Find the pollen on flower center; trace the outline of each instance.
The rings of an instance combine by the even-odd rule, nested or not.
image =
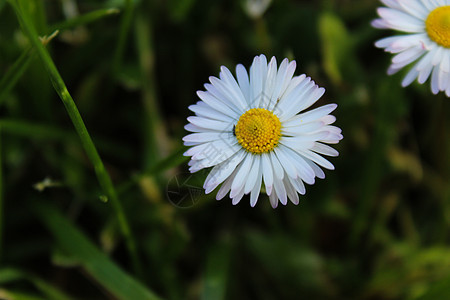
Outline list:
[[[438,44],[446,48],[450,48],[450,5],[442,6],[435,9],[429,14],[425,22],[427,32],[429,37]]]
[[[240,145],[246,150],[255,154],[259,154],[273,150],[276,146],[281,136],[281,123],[277,116],[268,110],[261,108],[253,108],[244,113],[239,119],[235,128],[235,135]]]

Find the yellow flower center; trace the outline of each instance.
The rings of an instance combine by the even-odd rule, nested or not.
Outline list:
[[[426,28],[427,33],[431,40],[444,47],[450,48],[450,5],[438,7],[432,11],[428,16],[425,22]]]
[[[281,136],[281,123],[277,116],[265,109],[261,108],[253,108],[244,113],[239,119],[235,128],[235,134],[238,141],[241,146],[248,151],[255,154],[259,154],[273,150],[276,147]]]

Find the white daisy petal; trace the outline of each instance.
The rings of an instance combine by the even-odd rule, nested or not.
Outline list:
[[[260,163],[257,174],[256,179],[256,181],[251,191],[250,198],[250,203],[251,207],[254,207],[256,205],[260,191],[262,182],[262,161],[263,160],[259,159],[259,163]]]
[[[232,157],[222,163],[215,166],[208,175],[205,180],[204,187],[207,193],[213,190],[229,176],[236,168],[239,163],[243,160],[246,153],[245,151],[241,150]]]
[[[296,68],[296,62],[294,61],[288,63],[288,59],[284,59],[276,76],[274,90],[272,95],[271,102],[275,106],[276,101],[281,98],[284,94],[289,92],[288,89],[289,87],[293,88],[306,77],[305,75],[301,76],[297,76],[297,79],[293,81],[292,78]]]
[[[322,143],[316,142],[312,148],[310,149],[313,151],[317,153],[329,156],[338,156],[339,154],[339,152],[333,148],[329,146]]]
[[[255,57],[252,65],[250,68],[250,107],[257,107],[256,105],[258,104],[261,96],[263,85],[262,87],[263,81],[263,77],[261,64],[261,60],[259,56]]]
[[[424,54],[425,50],[423,49],[419,46],[420,47],[412,47],[398,54],[392,58],[392,61],[395,66],[395,68],[402,68],[415,60]]]
[[[339,127],[329,125],[335,122],[336,118],[330,114],[338,105],[330,104],[308,111],[302,112],[316,102],[323,94],[325,90],[319,87],[305,74],[293,77],[296,67],[295,61],[290,62],[284,58],[278,69],[276,59],[272,58],[268,63],[264,55],[256,56],[249,72],[241,65],[237,65],[235,78],[226,67],[222,67],[218,77],[210,77],[210,83],[204,84],[206,91],[198,91],[197,94],[201,100],[188,108],[196,115],[188,117],[185,129],[191,132],[183,138],[184,145],[191,146],[183,155],[192,157],[188,164],[191,172],[212,167],[203,185],[206,193],[210,193],[220,185],[215,198],[219,201],[229,193],[233,205],[238,204],[248,193],[250,204],[253,208],[258,201],[263,182],[272,208],[278,207],[278,202],[286,206],[289,200],[295,204],[299,204],[299,194],[304,195],[306,191],[304,183],[314,184],[315,177],[324,178],[325,174],[319,166],[332,169],[333,165],[320,155],[337,156],[338,152],[326,144],[336,143],[343,138]],[[443,71],[435,74],[437,88],[448,88],[444,82],[449,77]],[[411,51],[398,56],[397,64],[410,60],[415,54]],[[433,69],[447,70],[449,62],[443,61]],[[435,52],[432,56],[425,56],[431,62],[436,55],[443,55]],[[390,46],[399,40],[393,40],[382,44]],[[424,72],[425,67],[416,72]]]
[[[393,53],[398,53],[406,50],[410,48],[410,47],[419,46],[424,50],[429,47],[424,43],[428,41],[428,37],[427,34],[423,33],[418,33],[416,34],[412,34],[404,35],[398,38],[385,49],[387,51]]]
[[[283,184],[283,183],[282,179],[274,177],[274,189],[276,193],[277,196],[282,204],[285,205],[287,204],[287,195],[285,187]]]
[[[261,162],[261,157],[259,156],[254,156],[254,159],[251,167],[247,177],[246,178],[244,188],[244,193],[247,194],[253,189],[257,181],[259,174],[261,174],[260,166]]]
[[[275,85],[275,81],[277,73],[277,66],[275,57],[273,57],[270,62],[268,66],[267,75],[264,86],[262,94],[262,98],[259,107],[268,109],[267,108],[271,105],[271,102],[273,91]]]
[[[197,116],[210,118],[211,119],[223,121],[228,122],[232,122],[233,120],[232,118],[222,112],[216,110],[211,107],[205,103],[201,101],[198,104],[189,106],[188,108],[196,114]]]
[[[285,185],[287,195],[289,199],[293,204],[297,205],[299,202],[299,198],[297,193],[294,187],[292,186],[290,181],[288,180],[290,179],[285,178],[283,181],[284,187]]]
[[[226,83],[228,87],[227,91],[233,96],[233,100],[234,100],[239,103],[240,107],[244,110],[247,106],[247,102],[243,93],[235,79],[229,70],[224,66],[222,66],[220,76],[221,80],[222,80]]]
[[[401,10],[401,6],[398,2],[398,0],[381,0],[382,3],[391,8],[395,8],[396,9]]]
[[[435,51],[431,62],[433,66],[436,66],[443,58],[444,52],[444,48],[440,47],[437,47]]]
[[[312,80],[312,85],[310,89],[306,90],[299,96],[297,101],[294,100],[291,105],[287,107],[285,105],[285,110],[281,113],[280,118],[281,121],[285,121],[288,120],[299,112],[309,107],[313,104],[324,94],[325,90],[324,88],[319,88]]]
[[[419,71],[416,69],[412,68],[408,73],[403,80],[401,84],[404,88],[405,87],[412,83],[418,76],[419,75]]]
[[[322,121],[325,125],[329,125],[335,122],[336,121],[336,117],[332,115],[327,115],[320,118],[321,123]]]
[[[270,195],[269,196],[269,200],[271,205],[273,209],[277,208],[278,204],[278,198],[275,192],[274,192]]]
[[[216,195],[216,200],[220,200],[223,199],[230,190],[232,182],[234,178],[236,170],[230,176],[221,186]]]
[[[239,169],[232,183],[230,196],[233,197],[239,193],[244,187],[246,180],[249,176],[250,170],[251,172],[251,167],[256,156],[248,154],[241,164],[239,165]]]
[[[207,132],[193,133],[188,135],[183,138],[184,143],[188,142],[197,143],[197,144],[202,143],[214,141],[220,139],[220,138],[217,133],[218,132],[209,131],[211,132]]]
[[[297,171],[293,165],[290,160],[285,154],[285,149],[281,149],[282,146],[280,146],[274,149],[275,155],[271,157],[275,158],[273,159],[278,159],[278,160],[283,167],[284,170],[287,175],[293,178],[297,178]]]
[[[442,18],[448,17],[449,0],[381,0],[388,7],[380,7],[377,11],[381,18],[375,20],[371,23],[374,27],[384,29],[392,29],[411,34],[400,35],[384,38],[376,42],[375,46],[381,48],[390,53],[397,53],[388,69],[388,75],[394,74],[414,61],[418,61],[408,72],[402,81],[401,85],[405,87],[409,85],[417,78],[418,83],[422,84],[431,76],[431,89],[433,94],[437,94],[440,91],[446,92],[450,82],[450,40],[448,37],[448,26],[444,25]]]
[[[273,184],[273,177],[274,173],[270,159],[268,154],[264,152],[261,156],[262,169],[263,173],[264,182],[267,194],[270,195],[272,190]]]
[[[225,136],[222,138],[208,143],[204,143],[190,148],[189,150],[185,152],[186,156],[192,156],[192,159],[199,160],[208,159],[212,161],[225,156],[229,157],[232,155],[227,153],[231,151],[233,155],[236,151],[241,149],[237,142],[234,136],[230,136],[226,137]]]
[[[236,74],[239,86],[246,100],[247,104],[247,107],[250,103],[250,86],[249,79],[247,71],[243,65],[239,63],[236,67]]]
[[[302,156],[300,152],[297,152],[290,149],[284,146],[283,151],[290,157],[289,161],[296,170],[296,172],[303,181],[309,184],[314,184],[315,180],[314,170],[307,164],[305,159]],[[295,179],[296,178],[291,176],[291,177]]]
[[[221,89],[218,88],[220,80],[214,76],[210,76],[209,80],[212,82],[216,83],[216,85],[212,84],[213,83],[209,84],[208,83],[204,84],[205,89],[209,92],[210,96],[211,95],[226,105],[233,111],[238,115],[241,110],[235,102],[234,99],[229,96],[228,93],[221,88]]]
[[[315,176],[318,178],[323,179],[325,178],[325,174],[322,169],[318,166],[317,165],[317,164],[310,160],[305,160],[305,161],[311,168],[314,172]]]
[[[198,127],[199,127],[216,131],[231,131],[232,127],[232,125],[230,122],[226,122],[217,120],[209,119],[201,117],[192,116],[187,118],[188,121],[192,124]]]
[[[445,50],[441,60],[440,67],[443,72],[448,73],[450,72],[450,50]]]
[[[195,155],[191,158],[196,161],[191,165],[190,171],[193,172],[197,171],[201,169],[211,167],[221,163],[227,160],[231,157],[241,149],[237,143],[231,146],[227,145],[225,148],[221,149],[221,153],[216,156],[212,156],[209,152],[205,158],[201,152],[202,158],[199,158]],[[209,147],[218,147],[214,145],[220,144],[220,140],[209,144]],[[207,151],[211,151],[208,149],[207,147]]]
[[[280,141],[284,144],[296,145],[295,146],[290,148],[297,149],[303,149],[303,143],[308,142],[312,142],[326,139],[329,135],[329,132],[325,131],[306,135],[301,135],[289,137],[283,137]],[[314,144],[310,144],[311,146]]]
[[[276,177],[277,178],[281,180],[283,178],[284,174],[283,168],[282,167],[275,155],[272,153],[269,154],[269,155],[271,162],[272,168],[274,172],[274,181]]]
[[[428,11],[425,6],[424,7],[420,0],[408,0],[406,1],[398,1],[398,3],[401,9],[405,12],[419,19],[424,20],[425,20],[428,14]]]
[[[222,80],[211,75],[210,80],[212,85],[211,90],[212,90],[213,86],[216,90],[213,92],[222,99],[227,99],[228,103],[233,103],[233,108],[237,108],[240,112],[246,108],[246,105],[244,97],[240,91],[240,89],[238,93],[231,85],[231,83],[226,84],[225,80]],[[223,70],[220,74],[222,78],[227,78],[227,75],[223,71],[228,69],[223,68]]]
[[[375,28],[382,29],[389,29],[390,27],[389,23],[383,19],[376,19],[371,21],[371,25]]]
[[[290,107],[294,105],[294,102],[298,102],[303,100],[302,96],[309,93],[314,87],[314,81],[312,81],[310,77],[308,77],[303,80],[294,88],[290,91],[287,91],[280,100],[278,104],[278,108],[281,114],[282,115],[287,113],[289,108]]]
[[[284,122],[283,123],[283,128],[297,127],[307,123],[321,119],[322,122],[325,122],[321,118],[326,116],[330,116],[332,115],[327,115],[334,110],[337,106],[336,104],[328,104],[330,105],[325,105],[307,112],[296,115],[289,119]]]
[[[242,198],[244,194],[244,192],[243,187],[239,192],[235,193],[237,194],[233,196],[229,195],[232,197],[232,205],[237,205],[240,201]]]
[[[305,157],[311,160],[321,166],[325,168],[330,170],[334,170],[334,168],[333,164],[323,157],[311,151],[307,150],[303,150],[299,152]]]
[[[300,141],[296,138],[292,137],[282,137],[280,140],[280,144],[284,145],[292,149],[309,149],[314,146],[315,140],[315,139],[306,140]],[[324,138],[329,135],[327,133],[323,133]]]
[[[377,11],[380,16],[385,20],[386,20],[392,29],[400,30],[406,32],[422,32],[424,29],[424,25],[423,21],[406,13],[399,10],[380,7]]]
[[[288,178],[290,182],[295,189],[299,194],[303,195],[307,192],[306,191],[305,185],[304,185],[302,180],[298,178],[299,179],[293,179],[289,177],[290,178]]]
[[[285,135],[292,136],[303,134],[316,131],[325,125],[324,122],[320,121],[314,121],[316,122],[312,122],[306,123],[296,127],[292,127],[283,128],[281,132]]]
[[[203,91],[198,91],[197,93],[198,97],[215,110],[219,111],[231,117],[232,118],[238,117],[239,113],[232,109],[227,105],[225,104],[220,100],[214,97],[214,96],[207,92]]]

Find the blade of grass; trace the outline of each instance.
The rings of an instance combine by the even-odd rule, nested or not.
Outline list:
[[[81,264],[82,268],[109,292],[119,299],[129,300],[130,299],[160,299],[153,292],[149,290],[121,269],[115,264],[90,241],[86,238],[84,234],[80,231],[69,221],[55,209],[52,207],[41,203],[34,208],[39,218],[55,238],[59,246],[68,254]]]
[[[9,282],[21,280],[29,281],[39,290],[46,296],[46,299],[53,300],[68,300],[73,299],[68,296],[55,287],[44,280],[38,277],[28,273],[15,269],[8,268],[0,270],[0,283],[4,284]]]
[[[149,20],[144,16],[142,12],[137,12],[135,20],[135,32],[137,48],[141,69],[141,78],[143,110],[144,115],[143,138],[144,141],[143,162],[145,170],[151,168],[159,159],[162,153],[167,153],[167,140],[162,123],[157,102],[155,83],[154,68],[155,63],[154,59],[153,34]]]
[[[231,239],[227,238],[217,243],[210,249],[207,261],[206,269],[205,274],[203,280],[203,288],[201,298],[203,300],[214,299],[218,300],[225,299],[226,292],[226,288],[229,266],[230,261],[231,245],[230,240]]]
[[[34,28],[36,28],[36,31],[39,32],[46,33],[47,31],[46,12],[44,6],[44,1],[38,0],[34,0],[30,1],[26,1],[28,2],[30,7],[32,7],[34,13],[31,15],[29,14],[28,14],[30,17],[33,16],[34,20]]]
[[[0,124],[0,264],[2,260],[3,238],[3,222],[4,224],[3,215],[3,177],[2,148],[2,127]]]
[[[25,120],[9,119],[0,119],[0,125],[3,128],[3,132],[32,139],[45,139],[66,142],[71,142],[78,141],[78,136],[71,131],[65,130],[51,125],[31,122]],[[97,148],[101,150],[104,154],[113,155],[123,158],[124,157],[132,157],[134,154],[129,148],[124,145],[115,143],[107,139],[100,137],[95,137]]]
[[[125,6],[123,10],[123,15],[121,21],[120,27],[119,36],[116,47],[113,62],[113,70],[116,74],[120,68],[122,58],[124,53],[125,47],[130,29],[132,20],[133,18],[134,4],[132,0],[125,0]]]
[[[2,289],[0,287],[0,299],[5,300],[46,300],[48,299],[44,298],[30,294],[25,292]]]
[[[349,244],[353,247],[360,242],[364,232],[374,224],[368,221],[371,217],[371,211],[377,203],[378,191],[380,185],[383,177],[383,167],[387,145],[391,144],[396,134],[395,127],[400,109],[398,107],[405,104],[401,101],[404,97],[401,90],[395,88],[395,82],[391,81],[387,81],[377,85],[375,99],[377,99],[375,108],[376,122],[371,146],[366,158],[365,165],[362,169],[364,173],[361,176],[361,182],[359,185],[359,194],[358,205],[355,212],[352,229],[349,235]],[[390,100],[392,96],[397,99],[395,107]]]
[[[96,21],[102,18],[113,15],[117,14],[121,11],[116,8],[109,8],[107,9],[101,9],[90,12],[65,21],[60,23],[55,24],[50,26],[50,31],[70,29],[79,26],[88,24]]]
[[[65,141],[73,141],[76,136],[70,132],[53,126],[50,126],[37,123],[14,119],[0,119],[0,126],[2,126],[3,131],[7,133],[13,134],[17,136],[22,136],[29,137],[35,139],[49,139]]]
[[[131,232],[126,216],[111,179],[107,171],[89,134],[82,118],[75,103],[72,98],[50,55],[39,39],[34,28],[29,19],[21,8],[23,0],[9,0],[25,33],[29,38],[32,44],[37,51],[45,67],[56,92],[58,93],[80,138],[82,144],[86,152],[94,167],[96,175],[101,187],[106,193],[111,202],[117,216],[122,235],[124,236],[134,269],[137,274],[141,274],[136,245]]]
[[[0,108],[6,98],[6,96],[12,89],[21,77],[25,70],[29,67],[30,63],[35,57],[35,52],[32,47],[28,47],[30,48],[25,49],[20,56],[6,73],[2,78],[0,82]]]

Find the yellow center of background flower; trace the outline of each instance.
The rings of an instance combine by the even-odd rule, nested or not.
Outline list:
[[[442,6],[433,10],[428,16],[425,22],[427,32],[430,38],[438,44],[446,48],[450,48],[450,6]]]
[[[273,150],[276,146],[281,136],[281,123],[277,116],[276,116],[271,112],[262,108],[253,108],[244,113],[239,119],[235,128],[235,134],[238,141],[241,146],[248,151],[255,154],[259,154]]]

